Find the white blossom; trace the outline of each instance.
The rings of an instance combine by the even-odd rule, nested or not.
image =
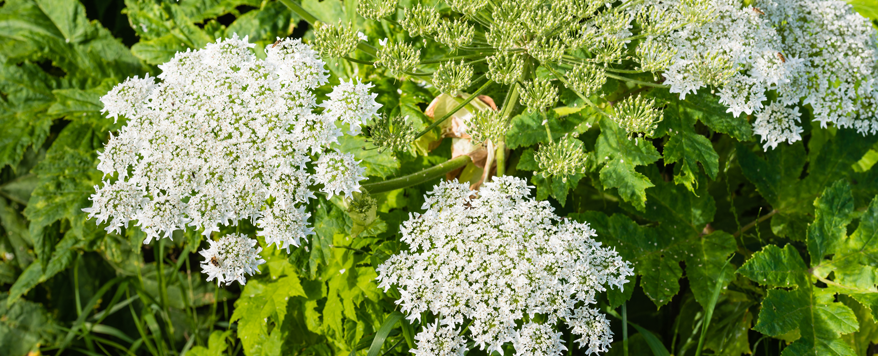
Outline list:
[[[316,52],[298,40],[286,39],[266,48],[267,59],[257,59],[247,38],[234,37],[208,44],[204,49],[177,53],[172,60],[160,66],[159,83],[153,78],[130,78],[102,97],[108,117],[127,119],[126,125],[110,139],[99,156],[99,168],[107,178],[91,197],[94,206],[84,210],[100,222],[109,221],[108,231],[115,231],[133,221],[146,233],[145,244],[156,238],[171,237],[173,232],[192,226],[207,235],[225,225],[248,219],[257,224],[267,243],[287,249],[312,233],[304,207],[313,196],[317,184],[323,184],[326,194],[350,194],[358,190],[363,170],[349,154],[339,153],[331,146],[342,133],[339,128],[346,123],[354,133],[380,106],[366,84],[344,83],[334,89],[321,114],[313,91],[328,82],[328,71]]]
[[[396,285],[401,296],[397,303],[410,319],[420,319],[421,313],[428,312],[437,317],[443,328],[459,331],[466,324],[470,339],[483,350],[502,352],[503,344],[512,343],[518,355],[540,354],[555,355],[566,349],[553,326],[560,322],[568,324],[580,338],[580,344],[588,345],[590,354],[606,350],[611,342],[609,324],[594,323],[596,295],[608,288],[622,289],[627,277],[633,274],[631,266],[614,251],[593,240],[596,232],[587,225],[558,217],[548,202],[534,200],[525,181],[514,177],[496,177],[493,182],[486,183],[479,192],[470,191],[467,183],[443,182],[425,197],[424,214],[413,213],[401,228],[402,239],[410,248],[390,258],[378,268],[380,287],[388,289]],[[425,328],[423,339],[434,345],[438,334],[435,324]],[[541,323],[526,322],[520,327],[517,322],[526,318],[534,320],[539,314]],[[446,339],[445,344],[458,344],[456,340]]]
[[[680,29],[660,34],[649,40],[663,43],[677,52],[663,75],[672,92],[680,94],[681,99],[705,87],[718,91],[720,100],[734,116],[745,114],[764,118],[754,122],[754,130],[760,131],[766,150],[782,141],[793,142],[799,139],[798,114],[787,109],[784,119],[767,119],[780,115],[782,106],[807,105],[814,118],[823,128],[832,123],[841,128],[853,128],[864,134],[878,134],[878,36],[869,19],[857,14],[849,4],[840,0],[762,0],[746,6],[737,0],[706,0],[702,1],[650,0],[643,5],[631,6],[631,12],[640,12],[652,22],[669,21]],[[712,14],[707,21],[689,22],[673,18],[674,11],[645,11],[644,9],[681,7],[696,4],[695,12]]]
[[[787,107],[780,103],[774,102],[765,108],[765,110],[757,114],[755,122],[753,124],[755,134],[761,136],[761,140],[764,144],[764,148],[766,151],[769,147],[773,149],[780,143],[785,141],[790,144],[795,142],[801,140],[801,136],[802,128],[798,125],[800,121],[799,107]]]
[[[257,246],[257,241],[240,234],[224,235],[219,241],[208,240],[210,247],[199,252],[206,260],[201,261],[202,273],[208,274],[207,281],[217,279],[218,285],[229,284],[234,281],[238,281],[243,286],[246,282],[246,275],[252,275],[259,272],[259,265],[267,262],[258,255],[262,249]]]

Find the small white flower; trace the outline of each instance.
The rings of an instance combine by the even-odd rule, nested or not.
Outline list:
[[[368,39],[366,35],[360,31],[358,31],[357,34],[359,40],[362,41],[368,41]]]
[[[754,133],[760,136],[765,150],[776,148],[777,145],[785,141],[790,144],[800,140],[803,129],[798,125],[800,121],[799,107],[787,107],[778,102],[773,102],[765,108],[766,109],[756,115],[756,119],[753,124]]]
[[[342,153],[332,152],[323,155],[316,163],[317,167],[316,170],[315,181],[319,184],[325,185],[321,190],[327,194],[330,198],[334,195],[341,195],[342,193],[347,197],[351,197],[353,192],[360,192],[359,185],[359,181],[365,179],[364,175],[365,169],[359,166],[359,161],[355,160],[353,155],[349,153]]]
[[[388,38],[384,38],[384,39],[379,40],[379,44],[382,46],[386,46],[387,42],[388,42]]]

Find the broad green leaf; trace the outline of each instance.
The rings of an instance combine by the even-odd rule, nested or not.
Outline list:
[[[290,35],[296,22],[298,22],[298,16],[293,13],[290,9],[278,1],[265,4],[262,8],[250,11],[238,17],[225,31],[227,37],[231,37],[234,33],[241,37],[247,36],[251,42],[263,41],[268,42],[274,42],[276,37],[285,37]]]
[[[189,48],[184,42],[172,34],[169,34],[164,36],[139,42],[133,45],[131,49],[133,54],[147,63],[157,65],[167,62],[172,59],[177,52],[184,51]]]
[[[674,180],[676,184],[683,184],[694,194],[697,183],[697,175],[700,171],[698,164],[700,163],[705,172],[710,179],[716,179],[718,171],[719,157],[715,151],[711,142],[705,137],[695,132],[694,127],[696,120],[696,114],[690,114],[691,110],[680,104],[679,99],[667,103],[664,113],[665,117],[661,124],[660,131],[666,131],[669,138],[663,149],[663,157],[666,164],[676,163]]]
[[[699,93],[686,95],[685,99],[681,100],[678,94],[674,94],[665,89],[649,91],[648,95],[658,98],[665,102],[671,102],[678,106],[677,110],[686,112],[688,117],[692,117],[697,119],[713,130],[718,132],[727,134],[732,137],[740,141],[749,141],[752,137],[752,131],[751,126],[743,116],[735,117],[728,113],[726,107],[720,103],[718,97],[707,92],[707,90],[703,90]]]
[[[377,146],[369,142],[363,137],[346,135],[338,138],[339,142],[338,149],[342,152],[353,154],[356,160],[361,161],[360,165],[366,168],[365,175],[371,177],[379,177],[383,179],[389,178],[395,176],[400,167],[399,161],[393,157],[392,152],[379,150]]]
[[[762,308],[756,325],[754,329],[769,336],[778,337],[797,331],[800,336],[784,350],[783,356],[814,355],[837,355],[854,356],[853,350],[841,339],[841,335],[855,332],[858,328],[858,321],[852,310],[845,305],[833,301],[834,293],[811,286],[802,286],[794,290],[771,289],[762,303]]]
[[[688,247],[683,250],[684,258],[686,262],[686,273],[696,301],[703,306],[707,306],[711,297],[711,292],[717,288],[722,291],[733,279],[735,268],[730,263],[726,263],[726,258],[736,250],[734,238],[726,232],[716,231],[708,235],[693,240]]]
[[[798,251],[790,245],[786,245],[783,249],[775,245],[768,245],[760,251],[754,254],[737,272],[762,285],[787,288],[796,287],[803,283],[803,275],[807,268]]]
[[[24,219],[9,203],[6,199],[0,197],[0,224],[5,232],[5,236],[9,239],[15,259],[18,264],[19,268],[24,269],[32,262],[33,257],[28,251],[33,245],[33,241]]]
[[[191,354],[195,356],[222,356],[225,354],[227,347],[226,339],[230,337],[232,333],[231,329],[226,331],[215,331],[209,335],[208,346],[207,348],[200,346],[196,346],[189,350],[187,354]]]
[[[26,149],[30,147],[39,148],[46,139],[54,117],[45,113],[55,100],[52,90],[62,86],[62,81],[45,73],[36,65],[29,63],[24,63],[21,67],[0,65],[0,123],[0,130],[4,133],[0,138],[0,169],[11,164],[14,168],[22,158]]]
[[[601,132],[596,145],[596,161],[603,166],[600,172],[601,184],[606,188],[617,188],[620,196],[639,210],[643,210],[647,201],[646,190],[654,185],[647,176],[634,170],[638,166],[651,164],[661,158],[653,145],[645,140],[629,139],[627,132],[619,127],[611,120],[603,117],[600,122]]]
[[[25,355],[32,351],[38,351],[40,343],[47,342],[54,332],[54,323],[49,314],[42,305],[30,301],[22,300],[11,304],[7,303],[7,294],[3,292],[0,296],[0,334],[0,347],[6,355]]]
[[[591,126],[591,122],[579,114],[574,114],[566,116],[559,116],[556,112],[552,111],[543,112],[535,111],[532,112],[526,111],[510,119],[510,125],[506,137],[506,144],[511,149],[532,146],[541,143],[549,143],[548,134],[543,122],[547,123],[551,132],[553,140],[558,140],[567,135],[577,135],[586,131]]]
[[[807,240],[808,250],[811,257],[811,265],[815,266],[821,262],[824,256],[835,251],[835,245],[844,240],[846,233],[846,226],[851,222],[854,207],[850,184],[845,181],[838,181],[825,190],[823,195],[815,201],[815,221],[809,226]]]
[[[878,344],[878,324],[875,317],[873,316],[874,310],[845,295],[840,295],[838,298],[840,302],[849,307],[857,317],[859,324],[857,332],[844,335],[843,338],[851,347],[858,356],[868,355],[868,349],[874,344]]]

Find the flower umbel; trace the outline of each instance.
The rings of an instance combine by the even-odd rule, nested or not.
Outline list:
[[[258,255],[262,249],[257,246],[257,240],[249,238],[242,234],[232,234],[223,236],[219,241],[209,240],[210,248],[198,252],[206,259],[201,262],[202,272],[208,275],[207,282],[216,279],[219,286],[228,285],[235,281],[242,285],[246,284],[246,275],[252,275],[259,272],[259,265],[267,262]]]
[[[102,98],[109,117],[123,116],[128,119],[126,126],[110,139],[99,156],[99,168],[108,179],[91,196],[93,207],[84,210],[100,222],[109,221],[108,231],[115,231],[133,221],[146,233],[145,244],[156,238],[171,238],[173,231],[192,226],[209,236],[222,225],[234,225],[246,219],[258,225],[267,242],[287,249],[312,233],[304,207],[314,195],[315,184],[323,184],[328,194],[348,194],[358,190],[363,171],[354,160],[330,147],[343,133],[336,127],[345,124],[355,133],[380,107],[369,92],[370,85],[344,81],[329,94],[323,113],[317,115],[314,90],[329,81],[325,65],[316,52],[298,40],[285,39],[266,47],[266,60],[257,59],[246,39],[233,38],[210,43],[205,49],[178,53],[170,62],[161,65],[160,83],[151,78],[126,80]]]
[[[442,350],[459,352],[468,338],[488,353],[502,350],[502,345],[512,342],[518,354],[534,353],[556,355],[566,348],[553,326],[562,321],[570,326],[581,345],[590,345],[590,352],[607,350],[611,341],[609,323],[593,323],[594,315],[601,315],[595,308],[597,294],[609,288],[622,288],[634,270],[614,251],[591,239],[596,233],[586,224],[557,217],[548,202],[533,200],[525,180],[503,175],[486,184],[477,192],[469,191],[469,185],[455,182],[441,182],[426,198],[423,214],[414,213],[401,227],[402,240],[409,248],[391,257],[378,268],[380,287],[388,289],[396,285],[402,297],[396,302],[409,319],[420,319],[422,313],[429,312],[437,317],[438,326],[430,325],[416,336],[421,354]],[[529,314],[531,321],[518,325]],[[460,333],[466,323],[468,333]]]
[[[625,99],[615,107],[615,113],[610,117],[631,136],[632,135],[645,136],[649,137],[653,135],[656,128],[663,118],[663,114],[661,110],[655,107],[655,99],[646,99],[642,96],[630,97]]]
[[[546,145],[542,145],[537,152],[535,157],[542,174],[547,177],[561,177],[566,183],[567,177],[577,174],[584,174],[587,155],[584,151],[583,142],[575,138],[565,136],[555,142]]]
[[[335,25],[319,22],[314,32],[315,36],[314,49],[325,57],[344,57],[351,53],[357,46],[360,36],[351,23],[345,24],[341,22]]]

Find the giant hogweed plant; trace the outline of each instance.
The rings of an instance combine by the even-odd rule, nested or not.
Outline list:
[[[841,1],[496,1],[400,2],[390,0],[214,3],[183,0],[179,3],[126,2],[129,22],[141,39],[129,52],[96,23],[67,21],[85,18],[82,5],[65,1],[66,13],[36,1],[4,4],[9,54],[4,60],[4,105],[4,129],[23,133],[3,142],[9,166],[2,171],[3,284],[13,283],[5,298],[2,343],[16,355],[40,348],[44,353],[349,354],[644,354],[870,355],[877,341],[874,231],[875,195],[875,32],[870,23]],[[304,42],[286,39],[299,17],[313,25]],[[35,32],[14,19],[20,12],[52,28]],[[23,91],[23,69],[48,90]],[[83,64],[119,57],[131,67]],[[199,268],[228,291],[208,286],[196,273]],[[226,12],[239,18],[229,25],[210,19]],[[441,176],[479,182],[474,185],[441,181]],[[140,243],[156,261],[144,263]],[[83,137],[77,119],[93,128]],[[239,5],[259,6],[242,16]]]

